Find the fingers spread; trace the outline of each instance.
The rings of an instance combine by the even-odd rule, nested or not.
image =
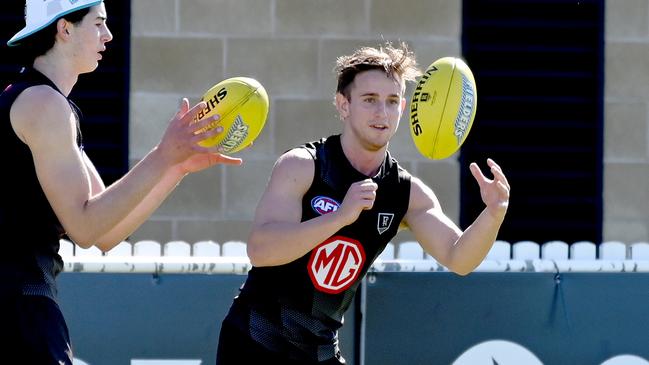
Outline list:
[[[180,102],[180,104],[175,116],[176,119],[181,119],[183,115],[185,115],[189,109],[189,102],[187,98],[182,98]]]
[[[492,174],[494,175],[494,179],[501,181],[509,188],[509,184],[507,179],[502,170],[502,169],[496,162],[489,158],[487,162],[491,169]]]
[[[475,162],[470,164],[470,170],[472,174],[476,180],[479,184],[481,186],[489,181],[484,175],[478,165]]]
[[[181,120],[185,123],[190,124],[196,117],[200,111],[207,107],[207,106],[206,102],[202,101],[201,101],[194,106],[190,109],[183,115]]]
[[[189,125],[188,127],[192,133],[197,134],[207,134],[207,132],[214,131],[216,130],[216,134],[223,132],[223,127],[219,125],[220,121],[220,115],[213,115],[213,116],[203,119],[195,123]]]

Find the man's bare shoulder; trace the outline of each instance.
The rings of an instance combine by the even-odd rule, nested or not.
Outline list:
[[[22,139],[41,129],[50,131],[47,133],[56,133],[57,130],[67,130],[64,126],[69,126],[71,121],[72,110],[66,98],[50,87],[45,85],[38,85],[26,89],[19,95],[11,108],[10,115],[11,123],[15,131]]]
[[[313,165],[314,158],[308,150],[300,147],[296,147],[288,151],[283,154],[278,158],[277,163],[286,163],[296,165]]]
[[[312,184],[315,167],[313,156],[305,148],[295,148],[286,152],[279,157],[276,162],[273,171],[273,175],[272,179],[286,182],[290,181],[294,184],[302,185],[306,186]]]

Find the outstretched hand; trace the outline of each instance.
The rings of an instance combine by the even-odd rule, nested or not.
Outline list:
[[[234,158],[221,154],[218,147],[204,147],[197,144],[199,142],[222,132],[224,128],[217,126],[208,130],[206,127],[218,122],[220,116],[216,115],[194,122],[196,116],[205,106],[205,102],[201,102],[191,108],[187,99],[183,98],[179,110],[171,121],[158,147],[160,151],[171,165],[176,166],[184,173],[196,172],[210,167],[217,164],[241,165],[242,159]]]
[[[496,162],[489,158],[487,159],[487,163],[494,178],[490,179],[486,178],[479,167],[475,162],[470,164],[470,169],[480,188],[481,197],[488,210],[493,216],[503,218],[508,208],[510,192],[510,186],[500,166]]]

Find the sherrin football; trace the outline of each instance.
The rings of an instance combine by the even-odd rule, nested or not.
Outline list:
[[[196,117],[196,121],[216,114],[220,114],[220,120],[205,128],[210,129],[219,125],[223,128],[223,132],[200,142],[199,145],[206,147],[220,146],[223,153],[228,154],[240,151],[250,145],[258,136],[264,127],[269,108],[269,100],[266,90],[257,80],[246,77],[235,77],[221,81],[206,92],[201,99],[208,104]]]
[[[432,63],[424,73],[418,82],[411,98],[410,111],[410,128],[412,138],[419,152],[424,156],[431,159],[444,159],[456,152],[464,142],[471,128],[476,112],[477,93],[475,81],[472,72],[463,60],[455,57],[444,57]]]

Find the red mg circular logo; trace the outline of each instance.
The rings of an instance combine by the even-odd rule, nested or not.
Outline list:
[[[342,236],[334,236],[320,244],[312,251],[308,265],[308,271],[311,279],[315,287],[321,291],[332,294],[337,294],[347,289],[358,278],[365,260],[365,253],[363,247],[358,241]]]

